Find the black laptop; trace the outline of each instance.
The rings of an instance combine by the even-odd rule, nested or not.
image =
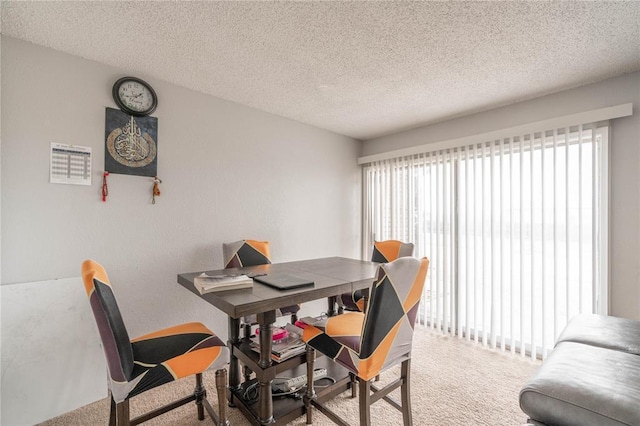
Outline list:
[[[290,274],[282,273],[274,273],[267,275],[254,277],[255,281],[280,290],[284,290],[310,286],[314,286],[314,281]]]

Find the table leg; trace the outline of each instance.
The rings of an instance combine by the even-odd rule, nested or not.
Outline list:
[[[241,386],[241,372],[239,359],[234,354],[234,346],[240,342],[240,319],[228,317],[228,346],[230,351],[229,370],[229,388],[233,390],[238,390]],[[233,405],[232,393],[228,392],[228,398],[230,405]]]
[[[315,355],[315,349],[308,344],[306,347],[307,379],[307,390],[304,396],[304,400],[306,412],[306,424],[308,425],[312,424],[312,407],[311,400],[315,398],[314,383],[313,375],[314,371]]]
[[[260,357],[259,366],[263,369],[270,367],[272,363],[271,356],[273,331],[272,327],[275,321],[276,316],[274,310],[266,312],[257,315],[257,319],[259,326]],[[258,412],[259,421],[263,425],[269,424],[274,422],[273,413],[273,407],[271,383],[273,378],[271,374],[261,374],[256,375],[258,376],[259,391]]]

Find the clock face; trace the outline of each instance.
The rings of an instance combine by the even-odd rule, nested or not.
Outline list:
[[[157,98],[155,93],[151,87],[146,83],[139,79],[131,77],[125,77],[116,82],[113,92],[115,101],[122,110],[132,115],[139,115],[137,116],[147,115],[155,111],[157,104]]]

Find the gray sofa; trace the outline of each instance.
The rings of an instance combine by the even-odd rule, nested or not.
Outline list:
[[[571,320],[560,335],[553,350],[529,381],[520,392],[520,407],[529,417],[528,423],[536,425],[595,425],[599,426],[618,425],[640,425],[640,321],[607,316],[581,314]]]

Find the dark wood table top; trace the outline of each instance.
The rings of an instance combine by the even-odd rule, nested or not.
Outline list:
[[[277,308],[338,295],[359,289],[368,288],[372,285],[378,264],[372,262],[339,257],[323,258],[249,267],[177,274],[178,283],[199,297],[210,303],[233,318],[239,318],[248,315],[271,311]],[[252,288],[214,292],[201,295],[194,286],[194,278],[204,272],[210,275],[223,274],[254,274],[289,273],[315,282],[314,286],[283,290],[275,289],[255,281]]]

